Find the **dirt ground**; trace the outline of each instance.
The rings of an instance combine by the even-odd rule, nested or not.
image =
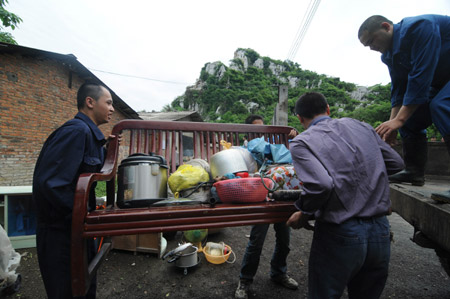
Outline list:
[[[240,264],[248,239],[250,227],[236,227],[234,228],[225,228],[214,234],[208,236],[208,241],[218,242],[223,241],[230,246],[236,255],[236,262],[216,265],[210,263],[200,254],[201,261],[197,266],[188,269],[186,276],[182,269],[158,258],[156,254],[134,253],[125,251],[112,250],[98,272],[98,280],[97,299],[132,298],[233,298],[238,279]],[[434,250],[420,247],[411,241],[413,228],[395,213],[389,217],[394,235],[389,277],[382,298],[450,298],[450,279],[442,267]],[[251,289],[250,298],[307,298],[307,270],[309,249],[313,232],[304,230],[292,231],[291,238],[291,252],[288,259],[288,273],[299,282],[300,288],[295,291],[285,289],[271,282],[268,275],[270,258],[273,250],[274,230],[270,228],[262,255],[259,269]],[[23,256],[18,272],[22,274],[22,286],[18,293],[11,295],[5,298],[16,298],[33,299],[46,297],[37,262],[36,249],[18,249]],[[180,232],[168,240],[168,250],[175,249],[181,238]]]

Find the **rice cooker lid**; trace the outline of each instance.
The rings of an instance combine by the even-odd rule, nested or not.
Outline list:
[[[148,154],[140,153],[136,153],[129,156],[123,160],[122,161],[119,167],[123,166],[127,166],[143,164],[159,164],[159,166],[166,168],[168,168],[165,158],[159,155],[156,155],[152,153]]]

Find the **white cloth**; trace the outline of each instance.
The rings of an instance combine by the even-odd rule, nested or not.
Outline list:
[[[14,284],[17,278],[15,271],[20,264],[20,260],[21,258],[20,254],[15,251],[10,241],[4,228],[0,224],[0,283],[6,283],[6,287],[7,286]]]

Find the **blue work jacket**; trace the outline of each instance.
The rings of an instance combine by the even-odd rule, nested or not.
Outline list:
[[[441,15],[422,15],[420,16],[404,18],[400,23],[394,25],[392,48],[382,55],[381,59],[388,66],[391,78],[391,101],[392,107],[403,105],[422,104],[426,103],[429,99],[429,92],[431,87],[441,89],[450,78],[450,17]]]
[[[37,209],[38,215],[38,223],[41,225],[46,225],[54,227],[70,227],[76,184],[81,173],[99,172],[104,162],[105,150],[103,146],[106,142],[103,134],[90,118],[83,113],[79,112],[73,119],[68,121],[50,135],[44,144],[36,164],[33,179],[33,199]],[[90,193],[89,206],[90,210],[95,208],[95,197],[94,186]]]

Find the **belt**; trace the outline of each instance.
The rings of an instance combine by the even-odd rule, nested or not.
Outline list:
[[[381,214],[373,216],[363,217],[353,217],[349,219],[362,220],[373,220],[379,218],[384,217],[390,214],[386,213],[385,214]]]

